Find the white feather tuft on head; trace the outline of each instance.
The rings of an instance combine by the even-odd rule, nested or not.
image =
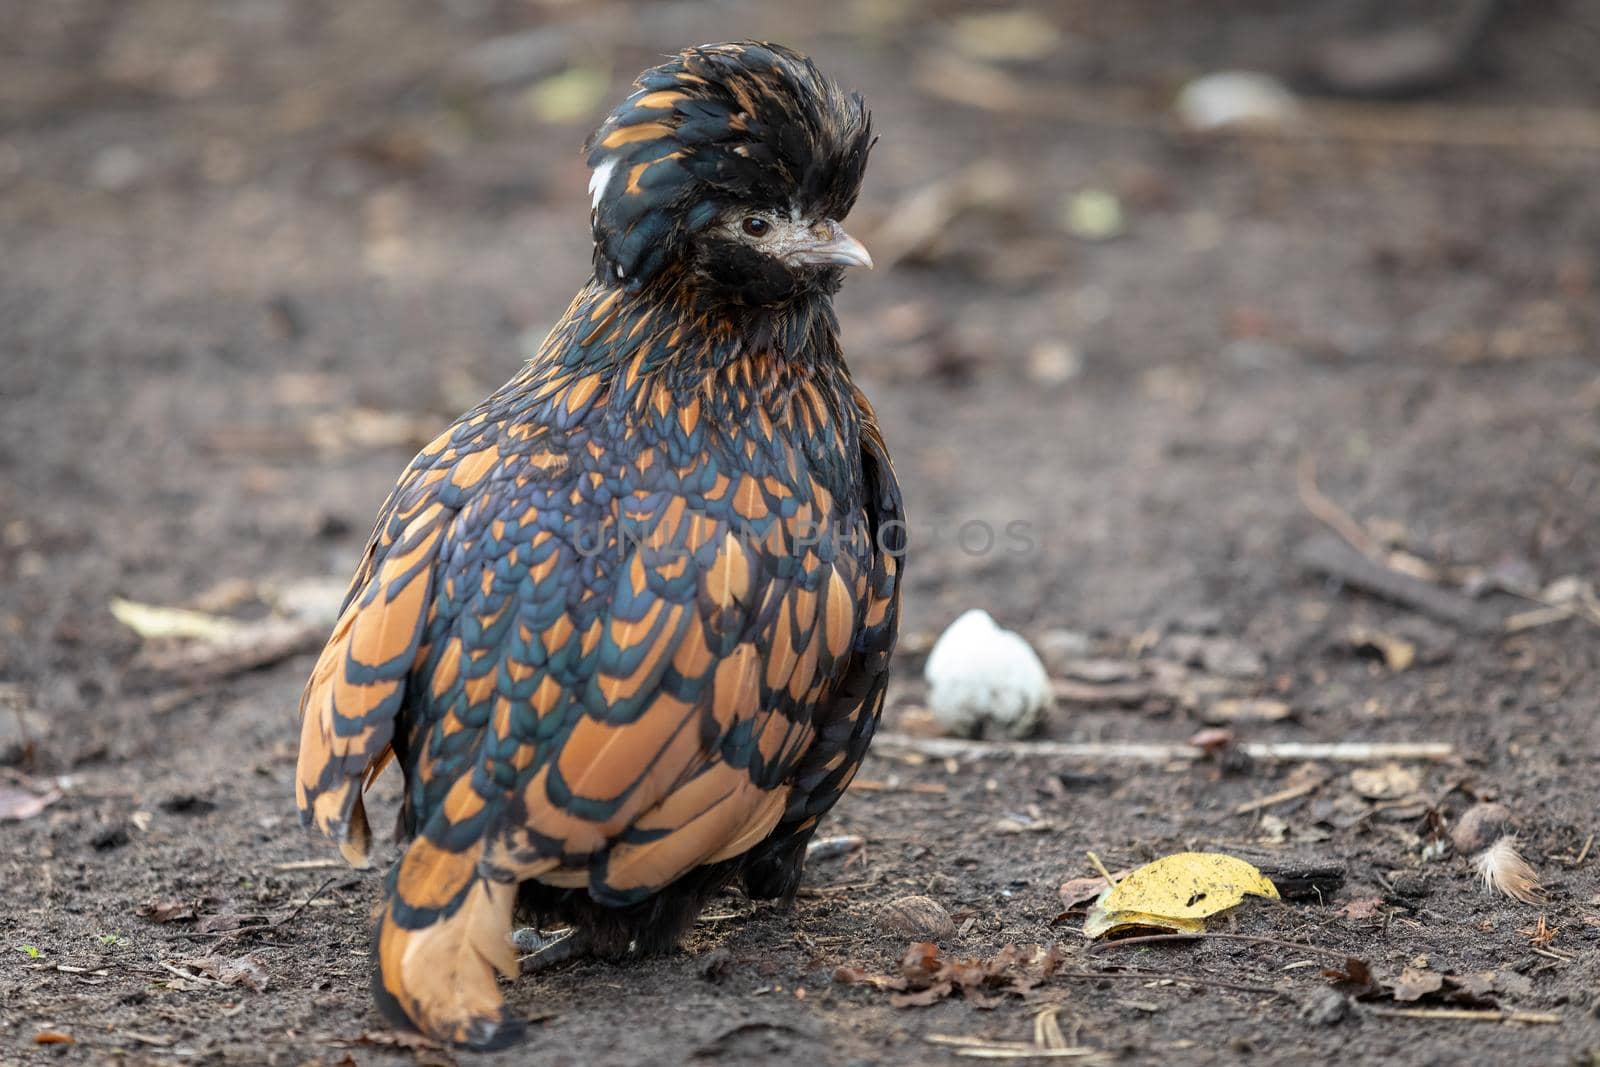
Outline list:
[[[591,176],[588,187],[591,198],[592,209],[597,209],[606,192],[608,185],[617,165],[617,159],[611,159],[605,161],[595,168]]]

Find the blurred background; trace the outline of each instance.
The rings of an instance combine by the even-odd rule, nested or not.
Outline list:
[[[1307,452],[1353,507],[1369,501],[1432,555],[1485,564],[1503,550],[1573,562],[1595,559],[1594,411],[1600,143],[1600,5],[1582,2],[981,4],[880,0],[800,5],[452,0],[442,3],[145,0],[17,5],[0,50],[0,264],[6,601],[28,624],[6,635],[8,670],[34,672],[62,656],[57,629],[109,637],[81,614],[114,589],[155,601],[194,595],[226,575],[346,571],[381,497],[414,445],[505,378],[541,339],[585,276],[589,256],[581,140],[639,70],[682,44],[740,34],[791,42],[866,96],[883,136],[853,224],[887,269],[852,279],[840,301],[851,363],[882,411],[918,525],[1025,519],[1041,530],[1039,557],[938,551],[912,569],[913,622],[951,615],[975,580],[1019,622],[1047,614],[1103,625],[1218,602],[1282,580],[1278,559],[1298,504],[1285,473]]]
[[[1600,158],[1600,5],[1585,2],[976,4],[885,0],[799,5],[452,0],[442,3],[145,0],[18,5],[0,49],[0,264],[6,601],[13,618],[5,667],[31,674],[66,656],[76,672],[113,632],[82,616],[114,590],[159,602],[195,595],[225,576],[346,572],[392,477],[418,443],[509,375],[563,310],[588,270],[583,138],[640,69],[684,44],[741,34],[790,42],[866,97],[883,136],[853,224],[886,269],[852,278],[840,301],[850,361],[879,407],[930,554],[911,569],[912,624],[936,625],[981,589],[1008,617],[1110,625],[1206,606],[1258,607],[1250,591],[1280,584],[1297,457],[1311,454],[1351,508],[1369,504],[1433,558],[1486,564],[1508,551],[1559,570],[1595,558],[1596,281],[1600,212],[1593,190]],[[1031,522],[1041,553],[971,555],[931,543],[965,519]],[[63,625],[89,644],[62,652]]]
[[[1244,689],[1293,702],[1299,721],[1263,727],[1287,737],[1443,736],[1480,754],[1505,789],[1539,785],[1551,849],[1588,804],[1570,760],[1592,766],[1600,507],[1600,4],[1593,0],[1035,3],[875,0],[785,4],[538,0],[54,0],[6,5],[0,48],[0,688],[0,753],[17,773],[103,775],[143,794],[236,789],[244,826],[298,851],[287,789],[297,691],[381,501],[413,450],[515,370],[561,313],[590,270],[583,139],[640,70],[686,44],[736,37],[772,38],[812,54],[825,72],[864,93],[881,136],[852,225],[880,266],[851,276],[838,302],[850,365],[881,414],[914,530],[896,710],[917,700],[917,656],[962,609],[980,607],[1065,655],[1132,655],[1163,634],[1226,635]],[[1502,641],[1425,611],[1387,609],[1301,552],[1326,533],[1453,598],[1511,597],[1504,609],[1548,613]],[[152,661],[150,641],[204,632],[205,622],[139,614],[141,604],[243,620],[311,619],[253,674]],[[1186,736],[1196,723],[1181,699],[1142,719],[1100,708],[1052,721],[1053,737]],[[1028,523],[1036,551],[968,553],[951,536],[966,521]],[[1430,671],[1385,670],[1385,646],[1346,639],[1350,624],[1396,626]],[[48,851],[101,828],[114,801],[84,802],[33,846]]]

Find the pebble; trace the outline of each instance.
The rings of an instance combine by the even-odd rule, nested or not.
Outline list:
[[[1515,820],[1510,810],[1501,803],[1483,802],[1466,809],[1450,832],[1451,843],[1459,854],[1467,855],[1480,852],[1502,836],[1516,832]]]

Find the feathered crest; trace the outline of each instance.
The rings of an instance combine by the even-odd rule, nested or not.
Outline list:
[[[810,59],[776,44],[749,41],[693,47],[639,76],[629,97],[612,112],[587,143],[597,279],[638,289],[683,251],[683,238],[706,227],[730,206],[741,205],[841,220],[848,213],[859,191],[871,143],[870,118],[858,93],[846,94],[819,72]]]

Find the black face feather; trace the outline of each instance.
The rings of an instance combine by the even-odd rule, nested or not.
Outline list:
[[[629,97],[607,118],[585,146],[592,169],[594,257],[597,281],[638,291],[672,265],[690,266],[737,305],[779,304],[802,291],[832,292],[838,285],[838,270],[792,269],[740,246],[702,234],[741,211],[760,211],[809,221],[844,218],[857,198],[872,141],[869,118],[859,94],[845,94],[802,55],[776,44],[742,42],[694,47],[639,76]]]

